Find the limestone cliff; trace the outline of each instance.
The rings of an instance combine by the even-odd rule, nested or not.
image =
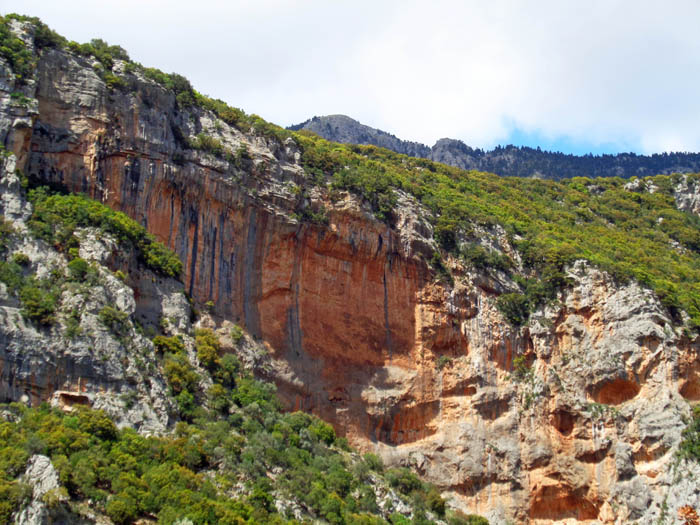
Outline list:
[[[651,523],[663,515],[673,523],[682,505],[700,506],[700,495],[688,477],[697,466],[682,464],[673,469],[675,452],[691,402],[700,399],[699,341],[689,338],[654,294],[633,282],[622,284],[581,260],[566,270],[571,283],[553,303],[539,309],[521,329],[509,325],[496,307],[496,296],[516,287],[504,273],[473,270],[449,259],[455,282],[440,281],[427,261],[436,249],[428,212],[407,194],[399,194],[394,227],[375,219],[367,205],[348,192],[334,197],[308,185],[296,143],[233,127],[202,108],[179,104],[173,92],[118,62],[115,68],[127,77],[129,89],[111,89],[86,57],[50,47],[40,52],[34,81],[17,86],[8,64],[0,61],[0,138],[30,178],[86,194],[133,217],[178,254],[185,266],[184,287],[200,306],[212,301],[216,320],[239,323],[272,351],[266,374],[276,381],[287,407],[313,411],[329,421],[359,448],[376,451],[392,463],[412,465],[451,495],[455,505],[486,515],[496,523],[631,522]],[[57,364],[46,375],[61,378],[57,383],[32,383],[44,400],[62,385],[91,377],[90,388],[98,391],[124,373],[87,362],[85,372]],[[247,151],[234,161],[182,145],[203,132],[231,151]],[[6,398],[19,399],[29,383],[13,379],[20,361],[5,356],[1,390]],[[482,242],[518,258],[506,235],[496,227],[480,232]],[[326,209],[327,221],[301,221],[303,211]],[[19,107],[10,96],[20,90],[29,101]]]
[[[62,309],[57,314],[61,323],[46,327],[31,322],[22,315],[20,305],[4,284],[0,284],[0,399],[19,401],[35,406],[45,401],[67,408],[77,404],[105,409],[119,424],[131,426],[145,433],[161,432],[168,427],[174,408],[166,392],[165,380],[151,361],[152,344],[137,327],[136,318],[148,323],[148,317],[159,314],[172,320],[172,332],[184,331],[189,325],[189,309],[181,284],[142,268],[127,254],[116,255],[118,243],[112,238],[91,228],[79,231],[79,255],[97,266],[96,282],[72,283],[61,294]],[[8,248],[12,257],[22,257],[27,270],[41,279],[57,272],[66,273],[68,261],[65,256],[28,234],[29,204],[22,198],[14,157],[4,158],[0,170],[0,210],[15,232]],[[134,315],[134,321],[126,318],[118,335],[101,321],[100,313],[105,306],[114,307],[128,316]],[[109,270],[120,259],[129,261],[137,294]],[[73,324],[72,330],[66,329],[71,320]]]

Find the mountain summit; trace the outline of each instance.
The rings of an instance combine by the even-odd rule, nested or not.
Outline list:
[[[331,141],[352,144],[359,144],[376,145],[403,154],[415,157],[430,158],[431,150],[428,146],[416,142],[404,141],[389,133],[363,124],[345,115],[330,115],[321,117],[314,117],[302,123],[287,128],[294,131],[305,129],[311,131]]]
[[[617,176],[625,178],[636,176],[641,177],[658,174],[689,173],[700,171],[700,154],[680,152],[645,155],[630,153],[579,156],[515,145],[499,146],[489,151],[470,147],[460,140],[445,138],[438,140],[432,148],[420,143],[402,140],[387,132],[367,126],[345,115],[316,116],[304,122],[287,128],[294,131],[305,130],[311,131],[328,140],[350,144],[373,145],[411,156],[428,159],[464,169],[485,171],[504,176],[510,176],[558,179],[577,177],[606,177]]]

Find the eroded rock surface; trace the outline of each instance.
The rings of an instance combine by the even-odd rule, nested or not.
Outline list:
[[[133,256],[119,252],[117,243],[104,233],[97,235],[95,231],[83,230],[77,234],[81,238],[79,252],[86,260],[99,264],[96,282],[73,284],[63,291],[57,316],[61,322],[44,327],[28,320],[21,314],[21,306],[4,284],[0,284],[0,399],[21,401],[34,405],[47,400],[67,410],[76,404],[104,408],[120,426],[128,425],[148,433],[163,432],[167,427],[173,410],[166,392],[165,381],[154,365],[153,345],[128,317],[125,321],[123,333],[116,334],[100,320],[100,311],[109,305],[129,317],[146,308],[151,314],[166,312],[180,323],[187,322],[189,311],[181,284],[139,267]],[[19,178],[14,170],[15,157],[4,158],[0,176],[0,211],[14,230],[25,235],[15,235],[8,246],[9,258],[21,255],[26,258],[26,272],[32,272],[38,278],[47,277],[53,272],[65,273],[68,259],[46,243],[29,234],[26,222],[32,209],[21,195]],[[136,282],[145,281],[149,284],[140,288],[154,293],[143,294],[147,300],[135,297],[134,290],[115,276],[105,264],[113,258],[130,259]],[[67,328],[66,320],[73,315],[75,324],[70,332]]]
[[[216,323],[238,323],[271,350],[266,375],[275,380],[288,407],[313,411],[329,421],[357,447],[379,453],[391,464],[409,464],[452,496],[453,505],[489,516],[494,523],[653,522],[664,513],[672,522],[681,506],[700,504],[690,476],[695,465],[673,472],[674,455],[691,401],[700,400],[700,370],[697,341],[688,340],[653,294],[634,283],[622,285],[581,261],[568,270],[573,284],[521,329],[511,327],[494,306],[496,296],[515,287],[506,276],[466,270],[452,260],[455,284],[439,282],[426,261],[435,247],[425,211],[407,195],[400,195],[395,228],[379,221],[355,198],[345,193],[332,202],[319,193],[298,197],[305,176],[294,141],[281,142],[231,127],[200,108],[178,108],[172,93],[142,77],[131,91],[110,90],[85,59],[63,51],[44,50],[34,84],[22,88],[37,104],[9,110],[10,86],[0,83],[1,135],[27,175],[86,194],[132,216],[177,253],[185,264],[184,287],[200,305],[212,301]],[[86,337],[71,343],[61,334],[37,330],[23,322],[16,306],[7,301],[0,306],[1,397],[35,401],[82,391],[90,403],[123,415],[123,423],[154,431],[167,425],[167,407],[159,405],[164,385],[134,364],[134,354],[99,327],[94,314],[99,305],[113,303],[151,323],[164,316],[183,331],[189,320],[179,285],[145,274],[130,277],[136,285],[138,298],[112,276],[79,306]],[[251,157],[239,165],[181,145],[181,139],[202,132],[213,136],[233,152],[244,145]],[[80,255],[124,269],[130,266],[89,231],[85,230]],[[136,415],[115,400],[127,383],[142,396],[152,413]],[[22,223],[28,211],[10,195],[13,168],[5,171],[4,215]],[[328,210],[328,225],[299,222],[298,208],[321,204]],[[49,260],[44,247],[30,243],[21,248],[36,265],[65,264],[60,258]],[[507,252],[512,249],[498,232],[483,232],[485,242]],[[146,348],[150,343],[134,332],[135,342]]]

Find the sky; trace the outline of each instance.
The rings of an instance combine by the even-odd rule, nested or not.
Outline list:
[[[700,30],[700,1],[532,0],[512,1],[314,0],[121,0],[109,3],[92,0],[0,0],[0,12],[37,16],[68,39],[84,42],[96,37],[124,47],[134,61],[188,77],[197,90],[285,127],[316,115],[344,114],[405,139],[432,145],[441,137],[459,138],[470,146],[485,148],[511,143],[578,154],[587,153],[700,151]]]

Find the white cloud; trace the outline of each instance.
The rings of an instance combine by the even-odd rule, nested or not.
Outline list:
[[[647,152],[671,149],[700,150],[700,98],[695,94],[700,76],[700,3],[694,0],[657,1],[516,1],[488,2],[389,0],[384,2],[303,0],[211,1],[128,0],[100,5],[86,0],[0,2],[2,12],[21,9],[23,13],[37,16],[69,38],[84,41],[97,36],[121,45],[142,63],[185,74],[199,90],[285,126],[318,114],[344,113],[405,138],[431,144],[443,135],[459,138],[472,145],[486,147],[506,140],[513,126],[546,137],[564,136],[589,144],[637,144],[638,150]]]

